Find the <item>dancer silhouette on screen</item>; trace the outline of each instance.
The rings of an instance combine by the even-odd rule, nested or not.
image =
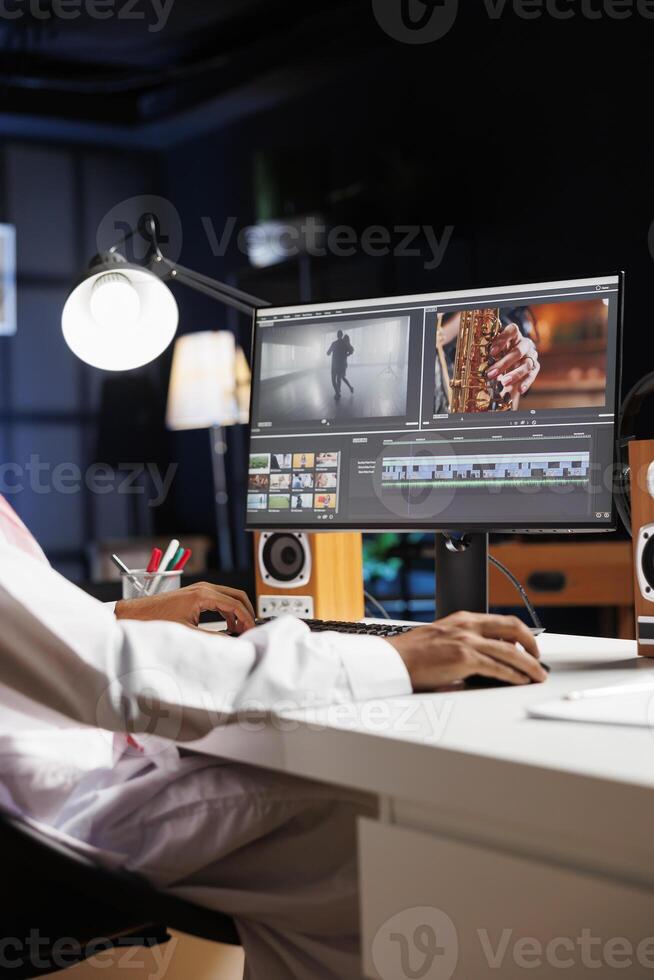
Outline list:
[[[354,349],[351,344],[350,337],[346,334],[343,339],[346,345],[346,350],[345,363],[342,376],[342,380],[347,386],[352,394],[354,393],[354,388],[348,380],[346,375],[349,357],[354,354]]]
[[[341,394],[341,383],[345,379],[348,386],[353,393],[353,388],[345,378],[347,367],[347,359],[354,351],[348,339],[345,338],[342,330],[338,330],[337,335],[337,339],[333,341],[326,355],[331,358],[331,375],[336,401],[340,400]]]

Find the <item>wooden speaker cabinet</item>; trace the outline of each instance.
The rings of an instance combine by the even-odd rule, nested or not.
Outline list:
[[[364,601],[362,535],[358,533],[330,533],[308,534],[298,532],[282,531],[255,533],[255,567],[257,594],[257,615],[261,618],[274,617],[288,613],[302,618],[353,621],[364,617]]]
[[[636,629],[639,656],[654,657],[654,441],[632,441],[629,446],[631,501]]]

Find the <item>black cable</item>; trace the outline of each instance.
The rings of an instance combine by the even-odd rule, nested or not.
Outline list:
[[[387,611],[380,602],[376,599],[368,592],[364,590],[364,596],[367,601],[378,609],[382,613],[384,618],[390,620],[391,618]]]
[[[502,572],[519,593],[536,629],[543,630],[543,625],[523,586],[517,578],[511,571],[498,560],[489,554],[489,562]],[[391,620],[391,616],[379,601],[368,592],[364,590],[364,596],[367,602],[373,605],[382,613],[385,619]]]
[[[499,569],[514,586],[520,594],[536,629],[542,630],[543,626],[534,607],[529,598],[523,586],[512,572],[498,560],[489,554],[489,562]]]

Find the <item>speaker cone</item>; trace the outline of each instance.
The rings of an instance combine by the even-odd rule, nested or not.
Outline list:
[[[287,533],[276,533],[270,535],[264,543],[262,554],[262,559],[264,578],[270,578],[280,582],[290,582],[300,577],[305,567],[306,561],[306,553],[301,541],[297,536]]]

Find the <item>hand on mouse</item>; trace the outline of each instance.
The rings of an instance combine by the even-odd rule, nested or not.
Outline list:
[[[415,692],[428,691],[463,680],[473,675],[481,675],[516,685],[545,682],[548,675],[539,662],[539,651],[535,638],[522,621],[515,617],[459,612],[424,627],[418,627],[400,636],[388,639],[404,660]]]

